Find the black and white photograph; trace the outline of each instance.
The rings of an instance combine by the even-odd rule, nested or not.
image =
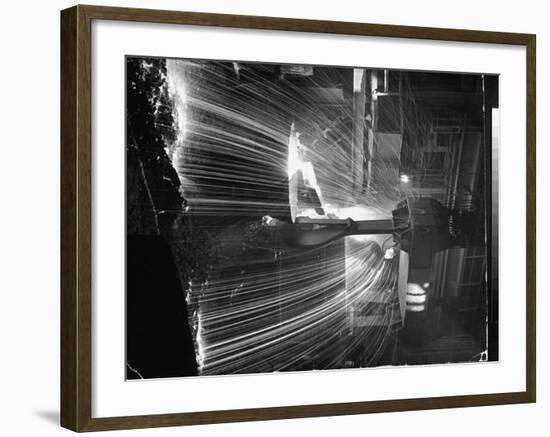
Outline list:
[[[128,380],[275,372],[330,371],[388,366],[443,365],[498,361],[498,284],[496,278],[497,196],[492,151],[499,139],[499,76],[494,74],[386,69],[379,67],[277,64],[242,61],[126,56],[126,364]]]

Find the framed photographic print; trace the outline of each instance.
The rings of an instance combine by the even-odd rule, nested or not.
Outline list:
[[[61,239],[61,422],[69,430],[88,431],[535,402],[535,35],[522,34],[88,6],[76,6],[61,12]]]

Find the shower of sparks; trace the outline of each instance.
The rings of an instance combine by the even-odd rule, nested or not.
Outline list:
[[[378,305],[392,302],[395,296],[392,292],[397,278],[390,265],[382,260],[372,244],[353,251],[346,260],[346,271],[337,258],[328,258],[322,263],[304,262],[302,254],[289,255],[286,262],[295,266],[285,268],[283,278],[281,269],[252,269],[236,275],[221,276],[196,290],[200,304],[199,318],[201,343],[200,356],[202,374],[220,374],[256,371],[275,371],[291,369],[303,362],[315,362],[319,368],[341,367],[341,360],[361,344],[366,349],[362,352],[361,363],[367,365],[375,358],[386,337],[394,313],[377,314]],[[361,332],[351,337],[347,331],[349,308],[361,309],[361,315],[373,325],[361,327]],[[379,304],[369,309],[370,301],[375,301]]]
[[[388,217],[395,202],[411,191],[411,187],[391,188],[369,184],[360,192],[354,191],[350,160],[351,136],[347,121],[353,116],[351,107],[331,116],[310,98],[307,91],[288,83],[279,86],[277,77],[265,80],[244,64],[167,60],[166,89],[172,100],[175,135],[167,151],[180,179],[187,206],[184,215],[193,219],[189,239],[199,229],[206,242],[198,244],[208,253],[208,279],[189,282],[187,301],[201,375],[292,370],[306,368],[332,368],[369,366],[377,362],[400,319],[396,296],[397,270],[390,257],[384,257],[385,243],[390,237],[348,237],[314,249],[300,249],[292,246],[292,222],[295,217],[373,219]],[[306,186],[315,191],[323,209],[322,213],[313,206],[298,207],[288,184],[299,172]],[[290,212],[294,200],[297,211]]]

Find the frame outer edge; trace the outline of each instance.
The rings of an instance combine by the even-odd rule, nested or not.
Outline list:
[[[180,24],[249,29],[276,30],[283,30],[299,32],[327,33],[370,36],[375,37],[404,38],[446,41],[447,40],[463,42],[476,42],[518,45],[526,45],[531,39],[532,34],[474,30],[468,29],[440,28],[404,25],[380,24],[294,18],[195,12],[137,8],[79,5],[83,9],[90,13],[94,18],[121,21]]]
[[[526,176],[527,180],[526,207],[527,232],[526,245],[527,264],[526,269],[526,311],[526,337],[526,391],[530,402],[536,402],[536,362],[537,358],[536,347],[536,35],[531,35],[526,45],[526,115],[526,155],[527,169]]]
[[[77,33],[77,7],[61,11],[60,33],[61,41],[60,89],[61,105],[60,110],[61,154],[61,209],[60,213],[61,219],[60,236],[61,272],[60,327],[61,331],[60,358],[61,362],[60,377],[61,384],[60,391],[60,426],[76,431],[78,402],[77,395],[78,382],[77,351],[77,295],[76,280],[77,276],[76,255],[76,149],[77,115],[76,116],[77,90],[76,60],[77,56],[76,39]]]
[[[78,382],[77,399],[78,403],[77,414],[78,421],[77,432],[85,431],[91,422],[92,410],[92,266],[92,189],[92,100],[91,61],[92,57],[91,30],[92,20],[85,8],[77,5],[77,60],[76,64],[77,74],[77,100],[76,111],[77,115],[76,174],[77,194],[76,198],[77,220],[77,240],[76,244],[77,254],[77,314],[78,318],[77,331]]]
[[[91,21],[84,8],[77,6],[61,11],[61,224],[61,416],[61,426],[78,432],[86,430],[91,422],[92,389],[91,322],[92,300],[91,205],[92,201],[91,158]]]
[[[314,417],[476,406],[536,402],[536,332],[535,226],[536,204],[535,157],[536,137],[535,128],[536,102],[535,63],[536,35],[465,30],[445,29],[263,17],[226,15],[78,5],[61,12],[61,426],[77,432],[136,428]],[[344,33],[362,35],[524,45],[527,50],[527,268],[527,332],[526,391],[522,392],[349,403],[255,408],[242,410],[208,411],[140,416],[92,418],[92,317],[92,218],[91,93],[91,63],[92,55],[91,24],[93,19],[201,25],[327,33]]]

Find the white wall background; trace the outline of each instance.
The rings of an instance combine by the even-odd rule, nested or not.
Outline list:
[[[48,436],[69,435],[69,431],[58,428],[59,370],[59,58],[59,10],[74,5],[68,1],[56,0],[47,2],[25,1],[4,3],[1,16],[0,103],[0,191],[0,434],[7,436]],[[543,150],[545,139],[545,112],[550,96],[545,80],[550,74],[546,42],[550,39],[549,14],[543,1],[527,0],[517,2],[466,0],[451,2],[392,0],[371,3],[348,0],[329,1],[282,0],[263,2],[248,0],[162,0],[158,1],[112,0],[107,2],[93,0],[97,4],[307,18],[537,33],[538,115],[538,338],[538,404],[507,406],[279,421],[116,432],[112,434],[134,436],[176,436],[204,437],[229,435],[248,436],[331,436],[344,434],[373,435],[385,433],[391,436],[401,434],[431,436],[495,435],[500,436],[528,435],[547,436],[550,386],[543,370],[548,358],[548,348],[541,347],[550,328],[543,315],[550,309],[543,293],[550,278],[545,271],[544,244],[550,244],[549,233],[543,226],[544,220],[550,220],[550,211],[543,195],[549,178],[543,173],[550,155]]]

